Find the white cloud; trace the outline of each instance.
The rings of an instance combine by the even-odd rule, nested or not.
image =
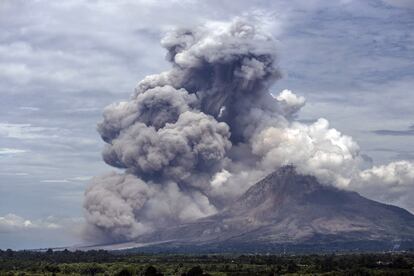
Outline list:
[[[62,179],[48,179],[42,180],[39,182],[46,183],[62,183],[79,182],[85,182],[90,180],[93,178],[90,176],[76,176],[78,177],[74,177]]]
[[[30,219],[11,213],[4,215],[0,215],[0,248],[3,249],[8,248],[17,249],[40,248],[50,247],[69,246],[79,243],[81,234],[84,230],[84,219],[80,217],[60,217],[50,216],[38,219]]]
[[[74,177],[69,179],[69,180],[78,181],[87,181],[91,179],[93,177],[91,176],[77,176],[79,177]]]
[[[362,161],[359,155],[359,146],[351,137],[344,135],[335,129],[329,127],[329,122],[322,118],[310,125],[294,122],[289,126],[284,128],[272,127],[267,128],[260,132],[255,138],[252,146],[254,153],[263,156],[262,162],[263,166],[271,170],[283,165],[292,164],[296,166],[303,172],[315,175],[323,182],[332,184],[342,187],[347,187],[352,177]]]
[[[290,90],[284,89],[280,94],[275,97],[280,103],[282,109],[283,109],[284,113],[288,115],[292,115],[296,113],[304,106],[306,101],[304,97],[303,96],[299,96],[295,94]]]
[[[0,175],[5,176],[27,176],[30,174],[23,172],[0,172]]]
[[[22,139],[32,139],[51,138],[55,138],[59,136],[55,133],[59,130],[57,128],[43,127],[32,126],[31,124],[24,124],[4,123],[0,123],[0,136],[11,138]]]
[[[39,111],[40,109],[38,107],[26,106],[22,106],[18,108],[21,110],[34,111]]]
[[[0,216],[0,233],[16,231],[35,229],[55,229],[63,227],[55,221],[54,222],[52,217],[45,220],[29,220],[15,214],[9,213],[4,216]]]
[[[290,90],[285,89],[277,96],[276,97],[277,100],[286,102],[289,105],[294,106],[298,106],[302,107],[305,103],[305,98],[301,96],[298,96],[295,94]]]
[[[23,153],[27,152],[27,150],[18,149],[12,148],[0,148],[0,155],[11,155]]]
[[[45,179],[47,180],[42,180],[39,182],[48,183],[69,183],[70,181],[66,179]]]
[[[375,166],[369,169],[362,171],[353,181],[351,187],[359,191],[369,197],[384,202],[397,205],[406,208],[412,212],[414,212],[414,204],[413,200],[414,196],[414,162],[404,160],[392,162],[384,165]]]

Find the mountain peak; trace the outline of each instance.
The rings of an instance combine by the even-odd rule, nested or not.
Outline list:
[[[245,207],[250,208],[261,204],[267,200],[271,200],[273,204],[280,204],[284,201],[294,198],[298,198],[319,189],[331,189],[331,188],[321,185],[314,176],[299,174],[293,165],[287,165],[278,169],[261,180],[246,191],[235,204],[236,205],[235,209],[240,209],[241,205],[245,205]]]
[[[280,167],[279,169],[275,170],[273,174],[286,175],[295,175],[297,174],[295,166],[291,164]]]
[[[396,240],[404,241],[414,245],[414,216],[403,209],[373,201],[365,198],[354,192],[341,190],[331,186],[320,184],[315,177],[298,173],[294,166],[289,165],[282,167],[264,178],[251,187],[236,201],[228,207],[215,215],[197,220],[197,221],[162,230],[139,239],[140,242],[156,242],[165,241],[175,247],[197,246],[201,244],[207,248],[217,248],[231,246],[239,248],[260,248],[269,247],[280,248],[281,244],[299,246],[328,246],[339,243],[358,244],[362,241],[375,246]]]

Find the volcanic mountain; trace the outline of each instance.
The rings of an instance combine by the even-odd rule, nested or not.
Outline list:
[[[197,252],[265,251],[270,252],[281,251],[286,249],[298,251],[345,250],[385,250],[397,247],[406,248],[414,246],[414,215],[403,209],[395,206],[383,204],[363,197],[356,192],[346,191],[330,186],[320,184],[314,176],[298,174],[293,166],[285,166],[267,176],[247,190],[238,200],[222,211],[212,216],[200,219],[193,222],[162,230],[139,238],[136,242],[148,244],[140,249],[146,251]]]

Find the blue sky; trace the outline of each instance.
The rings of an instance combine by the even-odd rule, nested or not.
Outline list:
[[[414,110],[412,106],[414,99],[414,2],[409,0],[343,1],[199,1],[194,0],[158,1],[14,1],[2,0],[0,7],[0,248],[25,248],[55,246],[80,243],[78,229],[72,226],[82,222],[82,209],[83,193],[90,177],[112,170],[101,161],[102,143],[95,128],[106,105],[129,97],[138,81],[147,75],[169,69],[159,42],[165,32],[173,27],[202,24],[208,21],[225,21],[241,16],[260,18],[278,41],[279,64],[284,76],[272,89],[276,93],[288,88],[308,100],[299,117],[301,121],[312,121],[321,117],[328,118],[331,126],[352,137],[359,143],[362,151],[376,166],[400,159],[414,160]]]

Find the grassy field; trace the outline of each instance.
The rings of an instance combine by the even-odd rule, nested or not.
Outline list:
[[[289,255],[154,255],[111,253],[104,251],[73,252],[65,251],[54,252],[50,249],[46,252],[18,251],[7,250],[0,252],[0,275],[189,275],[321,275],[414,275],[414,253],[403,252],[397,253],[354,254],[308,255],[301,255],[295,256]]]

